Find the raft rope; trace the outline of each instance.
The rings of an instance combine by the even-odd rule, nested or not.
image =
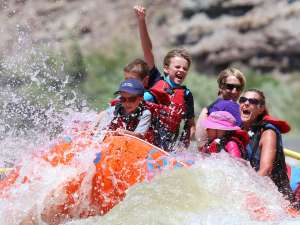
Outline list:
[[[0,168],[0,174],[3,173],[5,173],[10,171],[14,168],[8,168],[2,167],[4,168]]]
[[[297,160],[300,160],[300,153],[286,148],[284,148],[284,152],[286,156]],[[0,166],[0,174],[8,172],[12,170],[14,168],[7,168],[3,167],[1,168]],[[125,136],[129,136],[133,138],[139,139],[140,141],[145,142],[145,141],[136,137],[131,135],[125,134]],[[181,164],[185,166],[186,166],[185,163],[181,162],[178,162]],[[153,147],[157,148],[158,150],[159,148],[153,145]],[[169,153],[165,153],[168,155],[169,155]]]

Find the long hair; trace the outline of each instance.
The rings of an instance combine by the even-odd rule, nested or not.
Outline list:
[[[265,95],[264,95],[263,91],[260,90],[255,88],[250,88],[252,89],[247,89],[244,93],[250,92],[254,92],[259,95],[260,100],[259,98],[260,103],[258,103],[262,106],[264,106],[264,111],[258,116],[257,121],[257,122],[261,121],[264,116],[268,114],[269,114],[266,105]]]

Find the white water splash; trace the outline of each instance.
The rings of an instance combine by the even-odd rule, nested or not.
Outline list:
[[[131,224],[140,225],[209,225],[253,225],[266,224],[270,225],[278,224],[282,225],[291,224],[295,225],[300,224],[299,219],[294,219],[288,216],[281,206],[287,204],[278,192],[275,186],[269,178],[263,178],[258,176],[253,170],[243,162],[237,161],[224,153],[209,157],[199,157],[195,165],[190,168],[185,168],[167,172],[160,176],[157,176],[152,182],[139,184],[129,189],[125,200],[115,207],[106,215],[102,217],[96,217],[87,219],[75,220],[65,224],[72,225],[90,225],[94,224],[109,225],[127,225]],[[276,217],[273,221],[259,221],[249,216],[247,200],[250,194],[254,194],[262,200],[264,204]]]
[[[18,26],[16,30],[16,42],[11,46],[12,52],[4,54],[0,60],[0,167],[6,167],[11,166],[15,161],[33,150],[37,146],[45,144],[62,132],[64,125],[68,119],[67,116],[79,110],[82,111],[87,106],[75,89],[70,88],[69,77],[64,70],[64,64],[60,61],[61,56],[52,54],[46,49],[51,49],[51,45],[47,44],[37,44],[32,41],[30,37],[30,28],[26,27]]]

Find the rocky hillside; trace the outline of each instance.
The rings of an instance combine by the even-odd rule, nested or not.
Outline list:
[[[231,64],[237,64],[264,71],[277,71],[288,72],[300,69],[300,29],[298,25],[300,21],[300,2],[296,0],[185,0],[178,1],[174,0],[167,1],[158,0],[144,0],[143,4],[148,7],[148,16],[147,20],[157,57],[161,59],[166,50],[174,46],[184,46],[192,53],[197,71],[215,72]],[[51,43],[54,48],[66,50],[71,40],[76,40],[84,53],[94,50],[108,50],[116,43],[127,45],[138,45],[139,43],[135,18],[132,8],[137,1],[130,0],[4,0],[0,0],[0,49],[2,53],[6,54],[13,49],[14,43],[20,41],[20,35],[26,34],[35,43]]]
[[[300,2],[293,0],[230,0],[226,1],[218,0],[209,0],[205,1],[197,0],[190,0],[188,4],[183,5],[182,10],[183,19],[181,23],[173,27],[175,40],[174,44],[182,44],[187,46],[197,61],[197,66],[199,70],[204,70],[214,68],[223,68],[234,62],[238,62],[263,71],[277,70],[285,72],[300,69],[300,29],[298,25],[300,21]]]

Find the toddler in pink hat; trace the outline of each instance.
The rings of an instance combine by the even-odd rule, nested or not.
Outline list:
[[[208,141],[203,147],[199,149],[201,152],[210,153],[217,153],[224,149],[227,152],[231,155],[235,157],[243,158],[245,155],[245,148],[249,140],[248,134],[246,132],[242,131],[240,127],[236,125],[236,121],[232,114],[226,111],[214,111],[206,118],[202,121],[202,125],[207,131]]]

